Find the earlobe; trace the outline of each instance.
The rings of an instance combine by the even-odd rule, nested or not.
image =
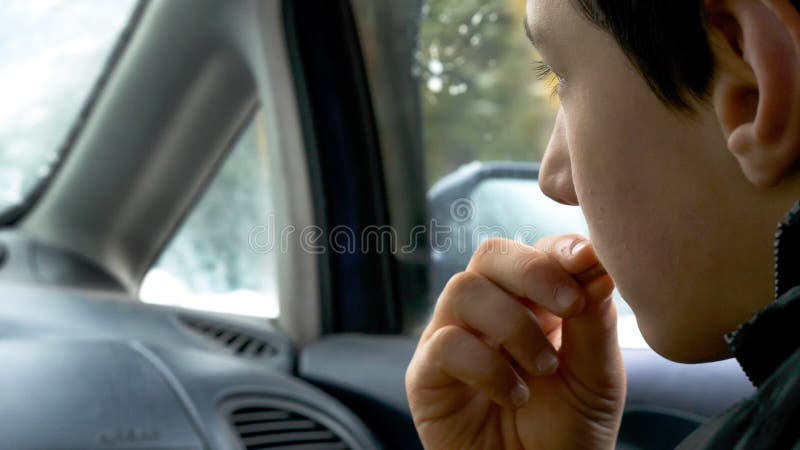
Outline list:
[[[728,147],[738,160],[746,177],[756,186],[767,187],[779,184],[800,158],[800,58],[798,51],[797,30],[792,29],[797,21],[788,21],[762,0],[731,0],[707,2],[711,39],[716,61],[716,71],[713,92],[713,101],[721,125],[728,139]]]

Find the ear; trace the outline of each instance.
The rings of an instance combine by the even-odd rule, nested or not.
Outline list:
[[[777,185],[790,173],[800,157],[800,50],[800,16],[789,0],[706,0],[710,38],[716,63],[713,90],[713,102],[722,128],[728,140],[728,147],[738,160],[746,177],[757,187],[768,187]]]

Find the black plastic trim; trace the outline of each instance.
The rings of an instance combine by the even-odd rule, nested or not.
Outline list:
[[[256,407],[278,409],[303,416],[330,430],[333,434],[353,450],[377,450],[369,436],[366,440],[363,436],[357,436],[352,428],[341,423],[335,418],[321,411],[316,407],[307,404],[297,399],[291,399],[277,396],[255,395],[240,395],[228,398],[222,402],[220,407],[221,413],[229,423],[232,433],[242,442],[240,437],[232,420],[233,415],[239,408]]]
[[[322,170],[320,160],[320,152],[314,131],[311,102],[306,87],[306,82],[300,50],[300,46],[295,21],[295,8],[292,0],[285,0],[282,9],[286,35],[287,51],[289,58],[289,62],[295,86],[297,103],[306,155],[309,177],[310,191],[315,223],[323,229],[324,233],[328,235],[327,222],[325,189],[321,177]],[[325,334],[332,332],[333,314],[333,299],[332,276],[328,259],[320,255],[318,266],[318,275],[319,279],[321,332]]]
[[[324,253],[320,258],[321,288],[323,293],[322,316],[322,333],[349,332],[395,333],[400,331],[400,306],[397,300],[394,261],[387,242],[381,242],[383,248],[358,248],[353,252],[334,252],[327,238],[331,230],[346,226],[359,243],[368,228],[390,226],[379,143],[359,39],[350,3],[346,0],[310,0],[305,2],[284,1],[287,38],[296,82],[308,152],[310,174],[315,181],[312,187],[315,198],[316,217],[322,230]]]

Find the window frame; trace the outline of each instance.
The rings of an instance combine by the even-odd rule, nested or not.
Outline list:
[[[279,221],[299,228],[314,225],[308,168],[293,75],[290,71],[281,0],[246,0],[222,3],[215,0],[148,1],[139,24],[97,99],[93,113],[86,117],[82,133],[34,209],[21,220],[14,232],[83,257],[121,285],[121,294],[136,302],[139,284],[214,171],[256,102],[260,103],[268,120],[268,145],[278,150],[275,170],[286,187],[277,206]],[[299,344],[313,340],[320,335],[318,270],[316,257],[304,253],[295,241],[282,258],[279,276],[280,326]]]
[[[325,237],[338,226],[345,226],[360,234],[366,227],[391,225],[389,213],[386,207],[385,176],[382,163],[381,144],[374,117],[372,98],[367,79],[359,37],[350,0],[313,0],[301,3],[285,0],[283,4],[286,30],[293,70],[300,102],[309,169],[311,175],[316,221]],[[401,332],[401,304],[397,293],[398,273],[394,258],[389,252],[366,251],[341,254],[334,252],[327,239],[321,243],[326,250],[319,257],[322,334],[354,332],[392,334]],[[351,175],[346,183],[341,179],[343,174]],[[340,118],[341,123],[334,123],[333,116]],[[312,9],[315,14],[305,14]]]

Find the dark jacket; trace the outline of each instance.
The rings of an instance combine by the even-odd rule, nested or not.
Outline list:
[[[753,396],[735,405],[724,414],[708,422],[691,434],[678,448],[683,449],[748,449],[800,449],[800,203],[788,213],[776,234],[775,248],[776,262],[776,301],[767,308],[756,314],[753,319],[728,336],[727,341],[734,355],[757,390]]]

